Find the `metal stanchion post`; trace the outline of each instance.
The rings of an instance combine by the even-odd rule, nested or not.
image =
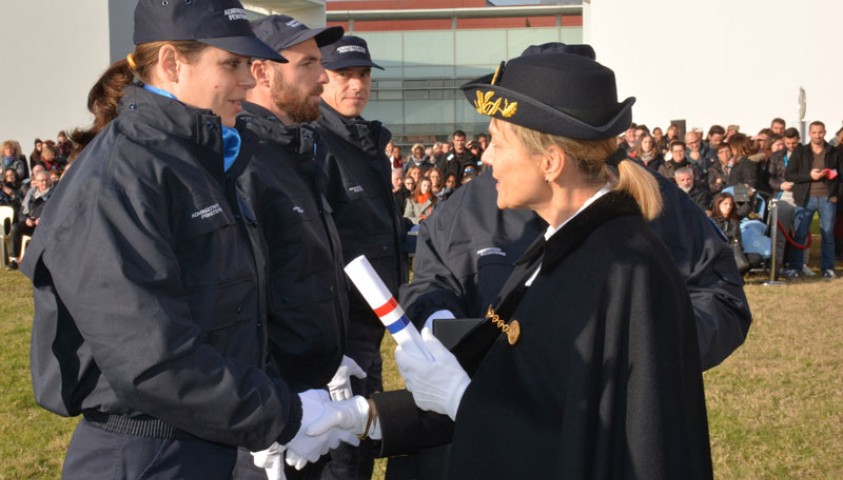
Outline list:
[[[777,258],[778,214],[778,204],[779,200],[777,198],[773,198],[770,203],[770,211],[771,225],[770,223],[771,249],[770,276],[768,281],[764,282],[764,285],[782,285],[785,283],[776,280],[777,274]]]

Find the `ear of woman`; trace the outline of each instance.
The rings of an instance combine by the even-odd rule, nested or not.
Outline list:
[[[552,145],[547,148],[541,162],[541,168],[546,182],[548,183],[556,181],[562,174],[567,162],[567,156],[564,150],[557,145]]]
[[[167,44],[159,48],[158,57],[158,63],[155,72],[157,81],[162,82],[168,85],[159,85],[167,91],[171,91],[168,84],[178,83],[180,70],[179,63],[179,56],[174,46]]]

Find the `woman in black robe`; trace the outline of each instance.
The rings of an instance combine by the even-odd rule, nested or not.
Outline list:
[[[646,224],[662,210],[657,182],[641,165],[621,161],[617,177],[605,165],[617,148],[615,137],[630,125],[632,98],[617,103],[614,72],[586,57],[562,53],[540,53],[516,58],[489,75],[461,87],[480,113],[491,117],[492,141],[483,157],[497,181],[498,208],[530,208],[548,223],[548,231],[522,257],[484,321],[464,336],[450,353],[426,328],[421,334],[434,362],[399,346],[395,358],[410,393],[375,394],[368,403],[370,420],[345,423],[382,439],[383,454],[397,454],[451,440],[448,478],[696,479],[712,477],[707,420],[698,346],[689,295],[668,250]],[[412,400],[424,413],[407,407]]]

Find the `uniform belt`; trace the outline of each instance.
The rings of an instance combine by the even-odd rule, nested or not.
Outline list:
[[[196,437],[163,421],[147,415],[132,416],[109,414],[93,411],[86,411],[83,415],[86,421],[94,426],[111,432],[127,434],[140,437],[153,438],[173,439],[196,438]]]

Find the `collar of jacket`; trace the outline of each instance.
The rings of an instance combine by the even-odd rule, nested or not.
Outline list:
[[[357,148],[370,154],[374,154],[384,151],[386,145],[391,138],[389,131],[383,128],[380,121],[367,121],[360,117],[350,118],[343,116],[322,100],[320,109],[321,115],[318,122]]]
[[[314,155],[314,145],[318,140],[318,132],[309,124],[302,124],[286,125],[270,111],[261,105],[249,102],[243,102],[243,111],[238,117],[238,123],[242,122],[245,128],[253,132],[261,139],[268,139],[302,155]]]
[[[191,107],[183,103],[146,90],[138,85],[130,85],[125,88],[123,97],[120,102],[119,117],[131,119],[130,124],[146,125],[167,135],[196,143],[200,152],[197,156],[197,161],[222,184],[225,177],[223,157],[222,127],[221,119],[210,110]],[[157,141],[157,138],[145,138],[140,129],[136,131],[138,141]]]
[[[581,245],[599,226],[616,217],[628,215],[641,215],[640,209],[632,196],[624,192],[612,191],[598,199],[591,205],[572,219],[547,240],[540,273],[552,271],[557,265]],[[533,261],[534,257],[541,254],[541,249],[533,245],[516,264],[525,264]]]

